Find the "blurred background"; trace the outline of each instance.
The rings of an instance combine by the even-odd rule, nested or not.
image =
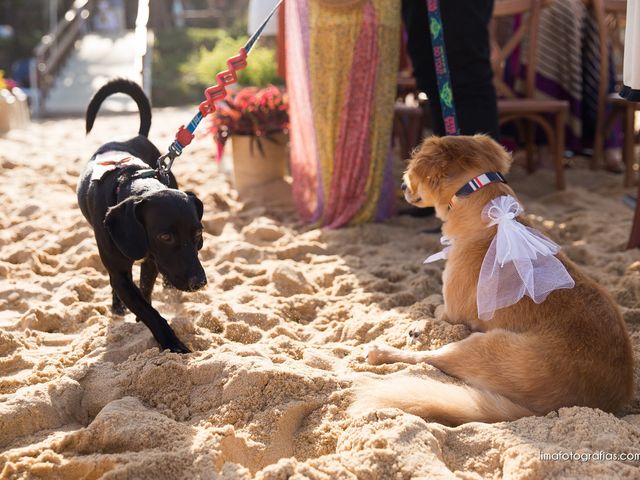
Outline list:
[[[0,0],[0,70],[28,95],[35,115],[77,114],[82,113],[92,92],[112,76],[124,76],[140,80],[151,95],[154,106],[173,106],[199,103],[203,89],[211,84],[216,72],[222,70],[228,57],[235,55],[248,36],[248,31],[274,2],[262,1],[251,7],[248,0]],[[252,56],[252,68],[243,73],[242,84],[260,86],[283,83],[277,75],[275,41],[275,21]],[[127,111],[130,106],[125,98],[107,105],[107,109]]]
[[[304,219],[334,226],[386,218],[394,213],[394,199],[403,197],[393,180],[400,178],[410,154],[429,134],[442,134],[438,92],[423,66],[432,64],[424,0],[288,0],[272,20],[250,58],[250,67],[239,72],[238,84],[228,87],[229,96],[205,124],[215,143],[215,155],[220,161],[227,138],[236,146],[233,161],[237,162],[240,141],[249,141],[247,164],[247,172],[272,162],[255,162],[256,152],[263,153],[263,137],[283,146],[273,176],[289,171],[294,181],[295,202]],[[452,75],[456,108],[462,120],[478,98],[486,97],[492,108],[477,108],[479,125],[462,133],[490,133],[514,154],[515,162],[531,173],[540,168],[553,172],[556,189],[566,188],[565,171],[582,168],[617,174],[625,188],[638,184],[639,105],[620,98],[627,0],[494,0],[481,29],[487,76],[465,70],[469,62],[457,60],[450,64],[463,66]],[[111,78],[127,77],[141,84],[156,107],[188,107],[192,113],[207,89],[271,10],[278,0],[0,0],[0,134],[25,125],[30,117],[81,117],[93,93]],[[117,94],[104,102],[101,112],[136,112],[132,99]],[[344,216],[323,211],[322,198],[346,208]],[[455,11],[449,20],[450,31],[465,23],[465,14]],[[475,44],[468,35],[451,35],[447,49],[451,54],[456,38]],[[366,214],[351,209],[355,190]],[[360,186],[342,184],[348,179],[372,179]],[[235,185],[240,191],[242,182],[236,177]]]

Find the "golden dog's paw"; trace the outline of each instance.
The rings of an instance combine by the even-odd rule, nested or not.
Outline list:
[[[380,365],[388,362],[395,348],[376,343],[368,344],[364,349],[364,355],[368,363],[372,365]]]

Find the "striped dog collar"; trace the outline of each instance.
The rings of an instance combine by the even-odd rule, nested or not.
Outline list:
[[[488,172],[471,179],[470,181],[457,191],[450,201],[449,205],[449,209],[453,208],[460,199],[469,195],[487,185],[493,183],[507,183],[507,182],[503,175],[498,172]]]

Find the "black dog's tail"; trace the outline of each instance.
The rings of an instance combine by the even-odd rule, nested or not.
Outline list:
[[[137,104],[140,116],[140,123],[139,134],[147,138],[151,124],[151,105],[146,95],[140,86],[132,80],[122,79],[115,79],[110,81],[96,92],[92,98],[87,108],[86,115],[86,133],[88,134],[91,130],[100,107],[103,101],[109,96],[116,93],[122,93],[131,97]]]

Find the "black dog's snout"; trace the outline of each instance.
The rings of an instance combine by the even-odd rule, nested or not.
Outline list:
[[[407,187],[407,185],[404,181],[403,183],[402,181],[401,186],[402,191],[406,191]]]
[[[194,291],[198,290],[202,288],[207,284],[207,280],[205,275],[203,274],[199,274],[193,276],[189,278],[188,282],[188,286],[190,291]]]

